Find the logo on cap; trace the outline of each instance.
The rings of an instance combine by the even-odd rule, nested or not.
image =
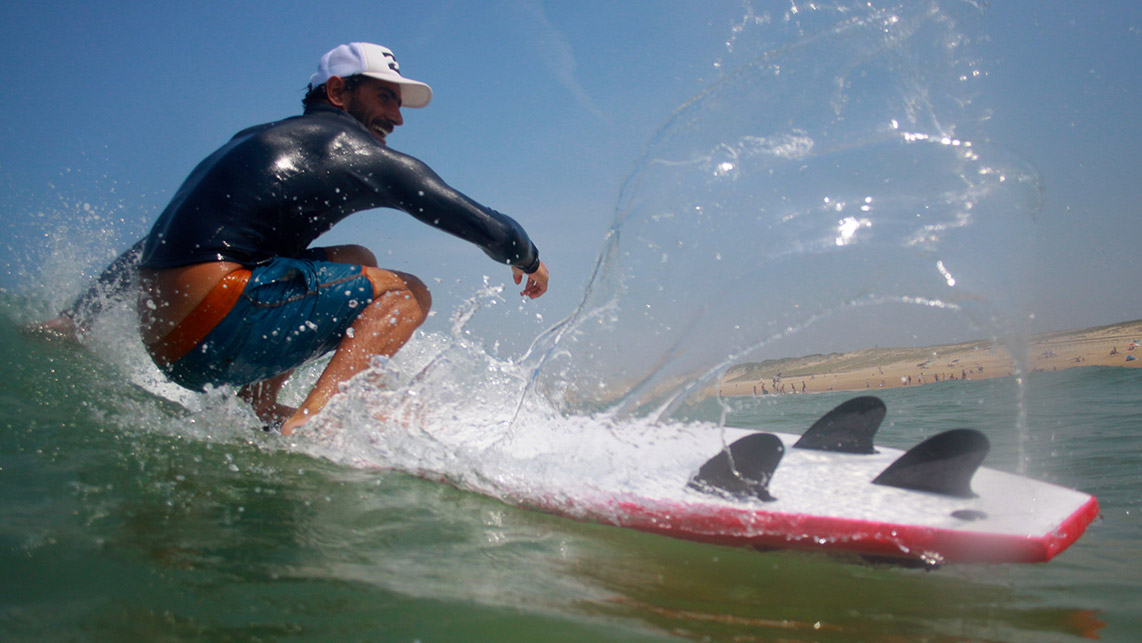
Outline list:
[[[399,65],[395,59],[395,57],[390,51],[386,51],[382,54],[388,61],[388,65],[391,70],[399,74]]]

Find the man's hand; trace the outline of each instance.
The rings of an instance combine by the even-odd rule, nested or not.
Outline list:
[[[519,294],[533,299],[539,297],[547,291],[549,273],[545,265],[541,260],[539,267],[534,273],[526,274],[518,268],[512,267],[514,281],[517,285],[521,283],[525,275],[527,278],[525,289]]]

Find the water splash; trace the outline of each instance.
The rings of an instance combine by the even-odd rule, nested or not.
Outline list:
[[[523,504],[533,504],[539,500],[566,510],[592,498],[612,498],[618,489],[652,495],[683,488],[696,456],[708,450],[708,425],[674,423],[665,425],[643,420],[626,421],[619,430],[604,419],[575,414],[559,415],[550,406],[521,409],[514,404],[529,379],[530,369],[517,362],[497,358],[478,344],[464,340],[462,322],[500,294],[492,288],[461,307],[452,333],[422,333],[392,360],[378,360],[372,369],[356,378],[317,416],[290,438],[281,438],[282,447],[356,467],[396,469]],[[645,466],[630,467],[634,456]]]
[[[575,313],[537,342],[531,355],[537,373],[528,398],[548,400],[564,412],[666,418],[707,389],[724,370],[736,362],[886,345],[923,345],[984,336],[1006,340],[1022,336],[1028,263],[1043,183],[1034,167],[1004,150],[989,145],[980,130],[987,113],[975,104],[973,81],[986,73],[970,53],[974,3],[914,2],[882,5],[843,3],[795,4],[780,18],[750,11],[732,34],[721,80],[680,108],[659,132],[624,185],[614,222],[584,298]]]

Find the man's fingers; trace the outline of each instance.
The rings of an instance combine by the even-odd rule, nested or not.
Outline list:
[[[541,261],[538,268],[534,273],[528,274],[524,290],[519,294],[533,299],[542,295],[547,291],[548,276],[548,272],[546,267]],[[513,267],[513,275],[516,284],[521,283],[521,279],[524,275],[523,271]]]
[[[545,286],[537,281],[529,279],[525,289],[520,295],[531,297],[529,298],[536,298],[544,294],[546,290]]]

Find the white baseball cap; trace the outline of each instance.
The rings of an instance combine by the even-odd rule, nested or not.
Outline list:
[[[318,72],[310,77],[310,87],[316,87],[325,83],[333,76],[345,78],[356,75],[362,75],[401,85],[401,100],[404,107],[418,108],[426,106],[432,100],[432,90],[428,85],[422,82],[404,78],[399,72],[399,66],[392,51],[385,47],[370,43],[355,42],[339,46],[323,55],[318,66]]]

